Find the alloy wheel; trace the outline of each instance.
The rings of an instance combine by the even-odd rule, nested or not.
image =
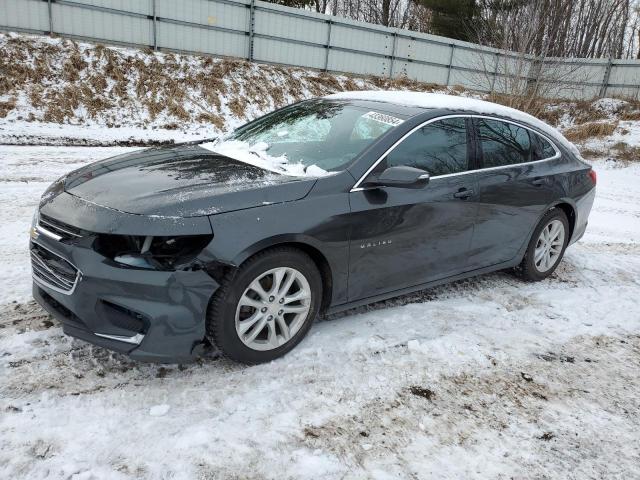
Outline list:
[[[543,228],[537,241],[534,253],[534,263],[537,270],[542,273],[551,269],[558,261],[561,255],[564,246],[565,232],[564,224],[559,219],[554,219]]]
[[[283,345],[296,335],[306,320],[311,307],[311,289],[308,281],[303,274],[294,268],[286,267],[280,267],[266,271],[252,281],[241,296],[236,309],[235,320],[235,326],[238,337],[248,347],[254,350],[262,351],[275,349]]]

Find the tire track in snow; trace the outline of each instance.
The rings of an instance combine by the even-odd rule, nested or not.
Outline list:
[[[640,420],[635,413],[640,407],[640,379],[632,373],[640,359],[640,334],[621,338],[603,336],[578,338],[522,363],[494,361],[486,371],[442,375],[417,385],[407,385],[390,398],[373,400],[347,415],[337,415],[322,424],[305,426],[300,443],[309,449],[326,451],[350,467],[353,478],[364,477],[364,472],[379,469],[403,479],[435,475],[441,478],[489,478],[491,471],[499,470],[505,478],[557,478],[569,472],[576,478],[600,478],[608,476],[614,471],[640,474],[640,441],[635,433],[640,426]],[[603,457],[603,447],[616,454],[616,464],[613,468]],[[571,405],[572,412],[565,411],[565,405]]]

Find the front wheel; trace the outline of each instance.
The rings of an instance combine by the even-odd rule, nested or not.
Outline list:
[[[210,340],[229,358],[247,364],[255,364],[270,361],[283,355],[296,346],[305,336],[318,312],[322,295],[322,282],[320,274],[312,259],[303,252],[294,248],[282,247],[261,252],[248,260],[239,268],[234,277],[225,279],[211,300],[207,317],[207,333]]]
[[[518,269],[524,279],[532,281],[539,281],[545,279],[553,273],[563,257],[569,238],[569,224],[565,213],[559,209],[551,209],[540,221],[533,234],[524,257]]]

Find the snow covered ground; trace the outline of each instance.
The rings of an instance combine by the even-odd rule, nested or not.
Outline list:
[[[146,479],[285,478],[374,479],[411,478],[477,479],[498,478],[640,478],[640,204],[640,163],[624,167],[597,161],[598,194],[586,236],[569,250],[557,272],[543,283],[527,284],[506,272],[460,282],[362,308],[318,322],[304,341],[288,356],[269,364],[246,368],[210,355],[192,366],[163,366],[134,363],[126,358],[69,338],[29,299],[30,271],[26,250],[29,222],[40,193],[58,176],[93,160],[120,153],[128,148],[0,146],[0,241],[2,276],[0,283],[0,478]]]

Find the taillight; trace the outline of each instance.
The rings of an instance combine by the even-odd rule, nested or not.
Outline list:
[[[595,170],[591,169],[588,173],[589,176],[594,186],[597,184],[597,175]]]

